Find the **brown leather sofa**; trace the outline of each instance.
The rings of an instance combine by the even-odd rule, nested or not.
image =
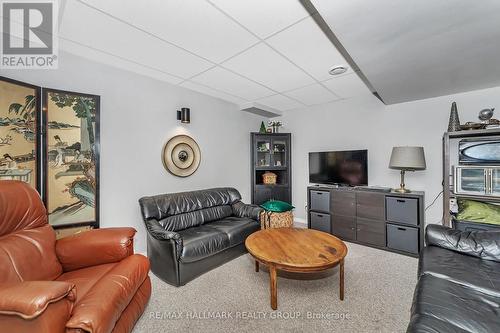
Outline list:
[[[93,230],[65,238],[56,241],[55,234],[52,228],[47,222],[47,214],[37,192],[24,183],[16,181],[0,181],[0,332],[91,332],[95,333],[114,332],[130,332],[143,312],[151,294],[151,284],[149,276],[149,262],[146,257],[133,253],[133,237],[136,231],[132,228],[114,228]]]

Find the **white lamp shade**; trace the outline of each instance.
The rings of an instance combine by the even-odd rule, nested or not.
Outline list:
[[[404,170],[426,170],[426,164],[424,152],[424,147],[419,147],[405,146],[403,147],[393,147],[393,148],[389,165],[389,168],[393,169]]]

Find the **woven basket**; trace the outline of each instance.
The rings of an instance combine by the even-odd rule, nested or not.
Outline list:
[[[262,175],[263,183],[264,184],[268,185],[272,184],[276,184],[277,182],[277,175],[274,173],[267,171]]]
[[[272,212],[264,211],[260,213],[261,230],[262,229],[280,228],[285,227],[293,227],[293,211],[282,212],[280,213],[276,212]]]

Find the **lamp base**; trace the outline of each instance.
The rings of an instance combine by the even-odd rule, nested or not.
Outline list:
[[[407,189],[403,187],[401,188],[393,189],[394,192],[401,193],[409,193],[412,191],[408,189]]]
[[[400,183],[400,187],[396,189],[394,189],[395,192],[400,193],[407,193],[411,192],[411,191],[405,188],[405,180],[404,182],[405,172],[407,170],[403,169],[400,172],[401,179]]]

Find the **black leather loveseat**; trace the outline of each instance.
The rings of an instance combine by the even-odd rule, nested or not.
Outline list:
[[[163,280],[176,286],[180,286],[202,274],[246,252],[244,243],[247,236],[260,229],[259,221],[259,215],[262,209],[257,206],[242,204],[240,193],[235,188],[216,188],[204,190],[143,197],[139,201],[144,221],[148,232],[147,249],[153,273]]]
[[[500,231],[461,231],[437,225],[429,225],[426,232],[426,246],[421,253],[419,264],[419,278],[413,300],[411,320],[407,330],[408,333],[485,333],[500,332]]]

